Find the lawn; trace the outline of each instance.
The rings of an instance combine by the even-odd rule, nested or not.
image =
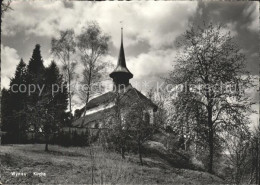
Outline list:
[[[159,158],[157,160],[148,158],[144,158],[145,166],[140,165],[137,156],[128,157],[124,160],[122,160],[119,154],[114,153],[102,150],[101,148],[87,147],[71,147],[67,148],[54,145],[49,146],[49,152],[44,152],[44,145],[38,144],[30,145],[10,145],[0,146],[0,184],[15,184],[19,183],[24,184],[30,183],[31,184],[58,184],[92,184],[92,182],[95,184],[220,184],[224,182],[221,179],[217,177],[204,172],[200,172],[191,170],[174,168]]]

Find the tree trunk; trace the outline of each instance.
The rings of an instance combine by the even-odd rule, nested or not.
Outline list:
[[[141,145],[140,141],[138,141],[138,149],[140,162],[143,167],[142,153],[141,146]]]
[[[88,101],[89,101],[90,94],[89,90],[90,92],[89,86],[90,88],[90,81],[88,84],[87,96],[85,102],[85,106],[83,115],[85,115],[86,114]],[[84,119],[83,120],[84,122]]]
[[[125,150],[124,146],[121,146],[121,151],[122,159],[125,159]]]
[[[50,151],[48,149],[48,145],[49,141],[48,136],[46,138],[45,151]]]
[[[1,113],[0,118],[0,131],[1,133],[2,123],[2,121],[1,123],[2,119],[2,113],[1,109],[2,111],[2,107],[0,104],[0,115]],[[1,10],[0,14],[1,12],[1,23],[0,23],[2,26],[2,13],[3,13]],[[0,102],[3,102],[1,101],[2,97],[2,93],[1,95],[2,91],[1,90],[0,95],[1,93],[0,98]],[[0,74],[1,72],[1,56],[0,58]],[[2,143],[1,137],[2,137],[0,133],[0,146]],[[1,32],[2,34],[2,27],[0,27],[0,33],[2,36]],[[0,44],[2,44],[2,41],[0,36]],[[2,8],[3,1],[1,1],[1,6]],[[1,85],[1,76],[0,78],[0,87]],[[1,47],[0,50],[0,54],[2,57],[1,52]]]
[[[256,138],[256,184],[260,184],[260,175],[259,166],[260,168],[259,163],[259,148],[258,143],[259,145],[258,140],[258,138]]]
[[[70,125],[71,127],[72,119],[72,103],[71,88],[71,77],[69,67],[71,66],[68,66],[68,88],[69,94],[68,92],[69,96],[69,104],[70,118]]]
[[[213,172],[213,166],[214,150],[214,133],[213,129],[212,116],[212,108],[210,107],[208,107],[208,118],[209,134],[209,157],[208,172],[212,174]]]
[[[48,148],[48,142],[46,142],[45,147],[45,151],[49,151]]]
[[[212,129],[210,129],[209,134],[209,166],[208,171],[209,173],[213,173],[213,162],[214,150],[213,137],[213,133]]]

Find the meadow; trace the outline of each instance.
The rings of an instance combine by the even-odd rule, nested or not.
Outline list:
[[[208,173],[192,170],[175,168],[161,158],[157,157],[152,158],[146,157],[144,159],[144,164],[142,167],[139,163],[138,157],[134,155],[127,156],[125,160],[122,160],[120,155],[113,152],[105,151],[99,147],[68,147],[68,148],[55,145],[49,145],[50,152],[44,152],[44,145],[40,144],[29,144],[27,145],[8,145],[0,146],[0,183],[5,184],[59,184],[216,184],[223,183],[221,179]]]

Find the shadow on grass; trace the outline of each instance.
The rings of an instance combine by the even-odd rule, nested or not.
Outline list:
[[[50,154],[56,156],[63,156],[78,157],[86,157],[86,155],[73,152],[63,151],[50,150],[46,151],[42,150],[30,150],[30,152],[38,154]],[[28,149],[27,149],[25,150],[23,151],[27,151],[28,153]]]

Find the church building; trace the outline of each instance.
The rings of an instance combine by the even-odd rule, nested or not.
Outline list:
[[[157,106],[149,99],[139,91],[130,84],[129,80],[134,77],[127,67],[125,57],[123,42],[123,31],[121,27],[121,43],[117,65],[113,72],[109,75],[113,81],[113,90],[92,99],[88,102],[86,106],[81,109],[77,114],[80,116],[71,124],[75,128],[81,129],[91,128],[95,129],[104,128],[109,128],[113,123],[115,116],[118,111],[118,107],[120,107],[120,116],[123,122],[126,118],[126,113],[132,105],[137,104],[143,107],[144,115],[143,119],[146,119],[150,124],[154,124],[154,115],[157,110]]]

